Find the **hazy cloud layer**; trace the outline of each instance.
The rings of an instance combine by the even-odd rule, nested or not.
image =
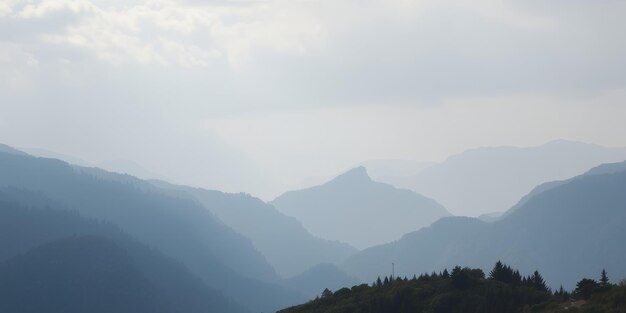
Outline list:
[[[616,116],[624,113],[626,78],[625,1],[435,1],[377,0],[205,1],[4,0],[0,5],[0,140],[19,146],[41,147],[93,161],[108,159],[132,159],[167,177],[208,187],[272,194],[308,175],[328,175],[369,158],[437,159],[475,145],[538,144],[556,136],[611,145],[626,145],[621,137],[626,131]]]

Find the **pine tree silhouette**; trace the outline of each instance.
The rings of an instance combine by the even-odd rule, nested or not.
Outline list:
[[[608,284],[609,280],[608,275],[607,277],[607,273],[604,268],[601,273],[601,275],[600,282],[603,286]]]

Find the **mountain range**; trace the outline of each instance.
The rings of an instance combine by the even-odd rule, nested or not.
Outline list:
[[[625,276],[626,251],[621,241],[626,237],[626,161],[581,169],[594,160],[618,158],[621,150],[561,141],[534,148],[485,148],[454,157],[443,163],[420,169],[414,177],[425,174],[442,178],[434,186],[456,176],[443,174],[456,165],[468,189],[477,191],[490,186],[495,203],[514,194],[499,195],[501,188],[519,189],[539,177],[556,176],[559,180],[541,181],[519,196],[506,211],[476,217],[452,216],[441,203],[415,192],[372,180],[365,166],[356,167],[320,185],[285,193],[269,203],[244,193],[231,193],[179,185],[159,180],[145,180],[96,168],[69,164],[59,160],[33,156],[5,145],[0,145],[0,312],[208,312],[241,313],[274,311],[322,295],[322,289],[340,290],[392,274],[407,276],[463,265],[488,270],[497,259],[529,273],[539,269],[550,286],[572,288],[579,277],[594,277],[602,268],[618,279]],[[552,171],[536,174],[565,151],[570,151],[574,159]],[[529,172],[516,183],[510,178],[501,178],[502,186],[495,186],[495,170],[502,176],[517,175],[524,169]],[[478,173],[484,171],[487,182],[481,182]],[[468,173],[467,164],[481,165]],[[576,169],[585,174],[566,176]],[[491,158],[499,159],[488,166],[483,165]],[[506,162],[519,169],[504,169]],[[428,166],[410,162],[402,166]],[[480,194],[471,202],[478,206]],[[72,301],[79,296],[83,302]]]
[[[287,192],[271,202],[277,209],[286,215],[294,217],[301,222],[305,228],[315,235],[327,239],[343,241],[360,249],[396,240],[406,233],[428,225],[442,217],[450,215],[446,209],[433,200],[405,189],[399,189],[387,184],[376,182],[369,177],[365,168],[361,166],[348,171],[330,181],[325,184],[301,190]]]
[[[179,196],[189,196],[196,200],[227,225],[251,240],[254,245],[266,258],[281,277],[288,278],[302,273],[319,264],[325,263],[338,264],[357,251],[357,249],[347,244],[337,241],[327,240],[311,235],[302,225],[299,221],[280,212],[271,205],[247,194],[234,194],[217,191],[170,184],[162,181],[150,181],[156,186],[164,190],[177,191]]]
[[[595,168],[584,174],[566,181],[545,185],[537,190],[500,219],[492,223],[487,223],[475,218],[463,217],[451,217],[443,218],[430,226],[407,234],[397,241],[363,250],[346,261],[341,268],[367,282],[389,273],[391,262],[395,263],[395,272],[404,275],[435,271],[461,264],[489,269],[494,260],[501,260],[526,272],[537,270],[544,274],[547,282],[556,288],[561,284],[567,288],[572,288],[578,278],[586,276],[593,277],[604,268],[617,277],[626,277],[626,270],[623,266],[626,261],[626,249],[622,241],[626,236],[626,162]]]
[[[411,190],[433,199],[440,203],[455,215],[476,216],[487,213],[502,212],[513,206],[523,196],[528,193],[536,186],[545,182],[566,179],[583,173],[587,170],[602,163],[620,162],[626,159],[626,148],[610,148],[596,145],[564,140],[555,140],[539,146],[531,147],[488,147],[473,149],[447,158],[444,162],[430,166],[414,175],[379,177],[380,181]]]
[[[22,154],[0,152],[0,187],[10,187],[29,190],[40,193],[52,201],[62,204],[88,218],[94,218],[113,223],[142,243],[157,249],[166,255],[181,261],[195,275],[210,287],[220,290],[228,297],[250,308],[270,311],[304,299],[302,295],[282,285],[280,278],[265,258],[253,245],[251,241],[225,225],[208,210],[198,203],[184,198],[171,196],[150,184],[130,176],[111,173],[96,169],[73,166],[58,160],[34,157]],[[33,197],[21,197],[16,199],[17,203],[29,205]],[[48,205],[44,200],[41,205]]]

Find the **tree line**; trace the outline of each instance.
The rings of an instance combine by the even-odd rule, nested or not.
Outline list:
[[[584,278],[578,282],[574,290],[567,291],[562,287],[554,291],[548,287],[542,275],[537,271],[525,275],[498,260],[487,275],[480,269],[458,266],[438,272],[424,273],[411,278],[390,276],[378,277],[374,282],[333,291],[326,289],[315,299],[307,303],[280,311],[280,313],[313,313],[326,312],[330,313],[381,312],[399,313],[410,312],[467,312],[500,313],[537,312],[541,313],[564,312],[592,312],[623,313],[626,306],[626,285],[611,285],[607,272],[603,269],[597,281],[590,278]]]

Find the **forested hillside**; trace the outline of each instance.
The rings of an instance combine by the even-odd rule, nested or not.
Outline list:
[[[536,271],[524,276],[518,271],[498,261],[489,273],[485,274],[483,270],[457,266],[449,271],[445,269],[441,272],[421,275],[417,277],[389,277],[379,278],[370,285],[364,284],[332,291],[325,289],[318,298],[307,303],[279,311],[279,313],[403,313],[439,312],[444,313],[466,313],[470,312],[491,313],[513,313],[526,312],[545,313],[568,312],[622,313],[626,307],[626,284],[615,285],[610,283],[605,271],[601,273],[599,281],[588,278],[581,279],[573,291],[566,291],[561,288],[554,291],[547,287],[541,274]]]
[[[197,202],[167,194],[147,183],[138,184],[139,180],[127,175],[121,175],[98,170],[78,168],[57,160],[0,152],[0,187],[9,187],[19,190],[27,190],[39,196],[14,196],[12,201],[28,206],[33,203],[40,207],[52,202],[61,204],[65,208],[77,211],[83,217],[94,218],[115,224],[140,242],[156,249],[164,254],[181,262],[207,285],[222,292],[227,296],[250,308],[270,311],[305,299],[302,295],[282,285],[273,268],[247,238],[236,232],[216,218],[212,213]]]
[[[49,201],[45,208],[20,206],[11,200],[22,197],[43,200],[42,196],[21,190],[11,189],[0,189],[0,289],[0,312],[105,312],[99,310],[108,308],[110,313],[117,310],[124,312],[193,312],[207,312],[239,313],[247,310],[215,289],[209,287],[180,262],[138,242],[114,224],[81,217],[76,211],[68,211],[63,207]],[[113,307],[104,304],[107,296]],[[81,298],[81,302],[75,302],[76,297]]]

